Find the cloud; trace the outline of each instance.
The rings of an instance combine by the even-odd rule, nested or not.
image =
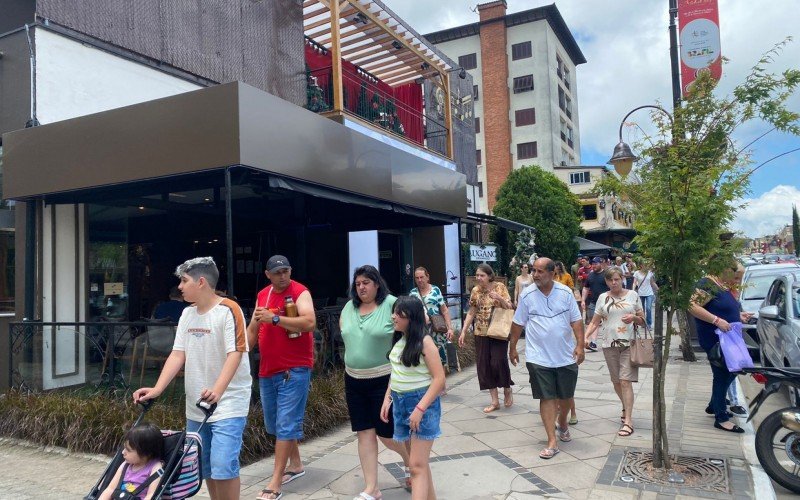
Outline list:
[[[792,217],[792,204],[800,206],[800,189],[793,186],[783,185],[778,185],[755,199],[743,199],[738,203],[743,206],[737,213],[731,226],[734,231],[740,231],[749,237],[761,237],[767,235],[775,234],[778,230],[791,223]]]
[[[576,38],[588,62],[577,69],[577,86],[582,158],[584,164],[604,163],[616,143],[620,120],[629,110],[644,104],[660,103],[668,109],[672,107],[668,25],[668,3],[663,0],[621,0],[607,1],[559,0],[557,7]],[[726,95],[741,82],[763,54],[789,35],[798,34],[800,15],[796,0],[776,0],[753,2],[737,0],[719,0],[722,53],[731,61],[724,66],[718,93]],[[479,1],[473,0],[384,0],[392,9],[422,34],[478,21],[478,13],[472,11]],[[775,169],[764,169],[753,176],[753,189],[761,193],[780,182],[793,184],[800,188],[800,175],[777,177]],[[800,38],[786,46],[769,69],[778,73],[800,61]],[[742,128],[733,138],[742,145],[771,128],[762,122],[754,122]],[[760,141],[753,146],[754,159],[766,159],[792,148]],[[553,1],[508,0],[508,12],[512,13],[548,4]],[[627,122],[634,122],[648,133],[653,133],[654,129],[646,110],[633,114]],[[634,143],[643,136],[638,126],[624,128],[623,136],[627,142]],[[800,92],[789,101],[790,109],[800,110]],[[786,138],[799,144],[798,139]]]

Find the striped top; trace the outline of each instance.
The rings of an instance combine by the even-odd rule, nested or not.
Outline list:
[[[394,346],[391,351],[389,357],[392,368],[390,383],[391,390],[400,393],[406,392],[427,387],[431,384],[432,378],[424,359],[421,354],[419,365],[407,367],[401,363],[401,355],[406,343],[406,339],[404,335]]]

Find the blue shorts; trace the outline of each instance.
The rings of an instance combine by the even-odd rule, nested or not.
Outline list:
[[[239,456],[242,444],[243,432],[247,421],[246,417],[234,417],[212,422],[208,422],[199,430],[201,422],[191,420],[187,420],[187,432],[198,432],[202,440],[202,473],[203,479],[223,480],[239,478]]]
[[[391,392],[393,401],[392,408],[394,423],[394,432],[393,439],[400,442],[407,441],[412,437],[412,432],[409,425],[409,419],[412,412],[427,392],[428,387],[401,393]],[[423,440],[433,440],[441,435],[440,425],[441,413],[440,397],[437,397],[424,413],[419,427],[419,431],[414,433],[413,437]]]
[[[311,369],[307,367],[298,367],[272,376],[259,378],[260,395],[267,433],[275,435],[277,440],[299,440],[303,438],[303,422],[310,385]]]

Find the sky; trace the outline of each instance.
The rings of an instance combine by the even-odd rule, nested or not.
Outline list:
[[[555,3],[588,61],[577,68],[577,85],[582,165],[606,164],[618,139],[617,134],[621,119],[630,110],[643,104],[659,104],[672,108],[668,24],[668,0],[562,0]],[[793,0],[719,0],[722,54],[730,60],[724,67],[718,93],[726,95],[743,80],[762,55],[789,36],[794,38],[770,67],[776,73],[793,66],[800,70],[800,2]],[[751,177],[750,192],[742,201],[731,228],[752,237],[770,234],[791,222],[792,203],[800,206],[800,151],[773,160],[757,169]],[[420,33],[427,33],[479,21],[477,12],[472,12],[479,0],[384,0],[385,4]],[[800,138],[772,131],[750,147],[755,167],[775,156],[800,147]],[[755,122],[741,127],[732,137],[741,148],[772,128],[763,122]],[[536,0],[507,0],[508,14],[553,3]],[[653,130],[648,112],[640,110],[628,119],[649,133]],[[636,126],[630,126],[622,133],[626,142],[633,143],[643,134]],[[791,96],[789,108],[800,113],[800,92]]]

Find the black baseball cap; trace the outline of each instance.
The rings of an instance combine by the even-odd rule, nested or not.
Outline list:
[[[597,256],[593,258],[591,262],[594,263],[601,263],[605,261],[606,260],[601,257]]]
[[[285,256],[281,255],[274,255],[267,260],[266,267],[267,272],[274,272],[283,269],[287,269],[292,267],[289,261]]]

